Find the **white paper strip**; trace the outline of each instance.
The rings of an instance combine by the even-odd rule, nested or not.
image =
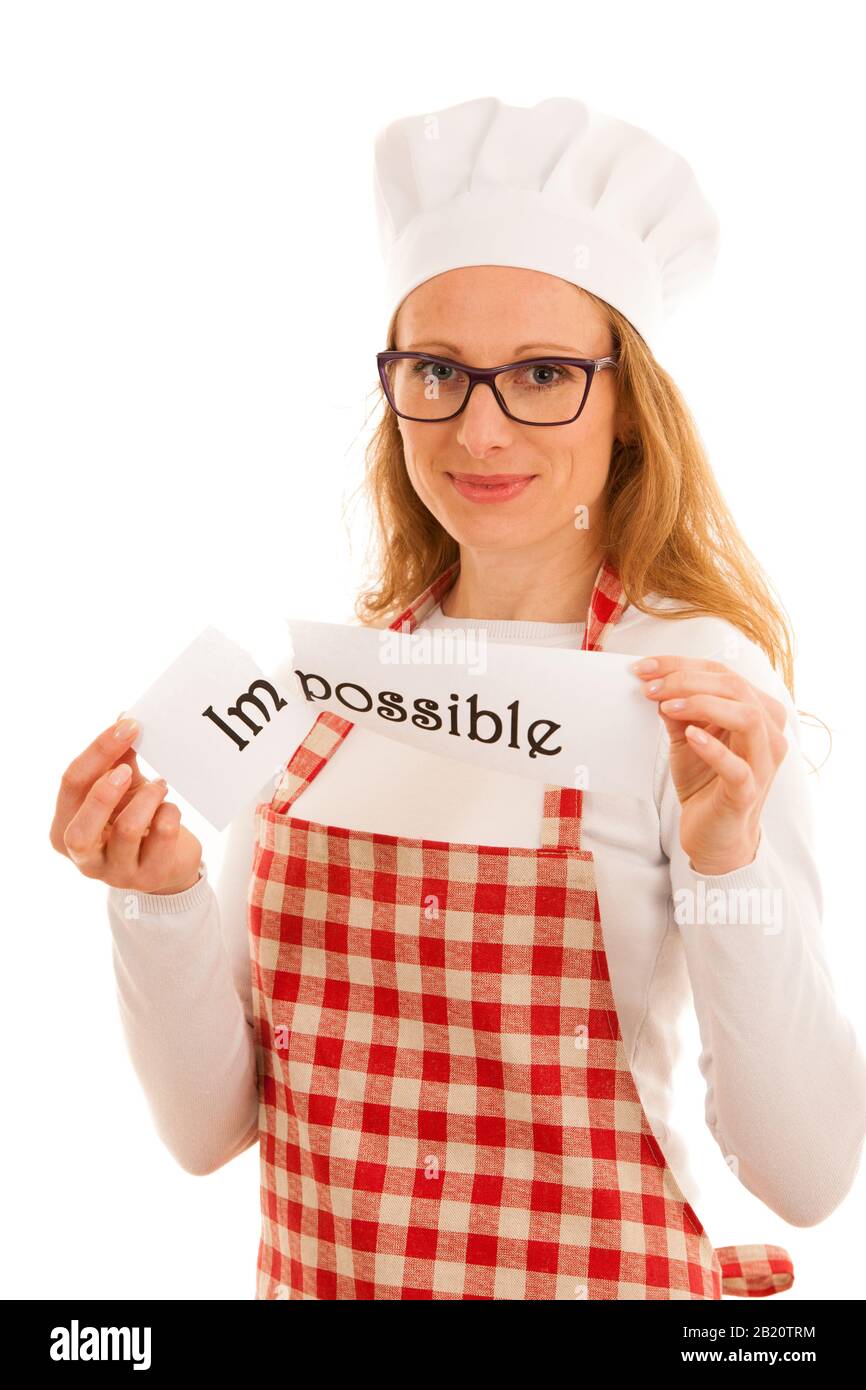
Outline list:
[[[290,756],[316,715],[299,708],[298,698],[268,680],[248,653],[214,627],[207,627],[126,712],[140,721],[142,730],[132,747],[218,830],[222,830]]]
[[[446,756],[553,783],[651,800],[653,767],[660,733],[659,712],[642,693],[642,682],[629,668],[635,655],[537,647],[487,641],[484,630],[418,628],[412,635],[357,626],[289,619],[293,669],[298,689],[314,713],[325,708],[373,731]]]

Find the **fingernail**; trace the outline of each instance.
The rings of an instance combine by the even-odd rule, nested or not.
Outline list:
[[[165,778],[161,777],[159,778],[153,779],[152,785],[161,790],[163,789],[167,789],[167,783]]]
[[[117,723],[113,732],[115,737],[126,740],[134,737],[139,728],[138,721],[131,717],[122,719]]]
[[[646,658],[632,664],[631,669],[637,673],[648,673],[658,668],[658,660],[655,658]]]
[[[131,774],[131,769],[130,765],[126,763],[122,763],[109,774],[109,780],[112,784],[119,785],[126,781]]]

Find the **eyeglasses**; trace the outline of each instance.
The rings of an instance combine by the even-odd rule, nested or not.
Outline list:
[[[465,409],[472,391],[478,383],[489,384],[502,411],[515,422],[531,425],[558,425],[571,423],[579,417],[586,403],[596,372],[617,365],[617,356],[606,356],[594,359],[563,357],[532,358],[489,369],[472,368],[444,357],[402,351],[390,350],[377,353],[379,375],[389,405],[399,417],[416,421],[442,421],[454,418]]]

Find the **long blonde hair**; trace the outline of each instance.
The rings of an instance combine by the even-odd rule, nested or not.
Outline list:
[[[657,362],[639,333],[616,309],[594,295],[589,296],[608,321],[619,360],[615,370],[618,397],[630,430],[614,442],[604,496],[605,534],[600,539],[605,556],[618,571],[628,602],[643,612],[674,621],[700,614],[725,618],[762,648],[794,698],[793,634],[785,611],[738,529],[718,487],[691,413],[674,381]],[[375,524],[377,584],[357,595],[354,612],[361,622],[376,626],[397,615],[453,561],[459,558],[459,546],[419,498],[408,475],[396,417],[386,404],[384,414],[365,450],[365,489]],[[686,605],[669,612],[646,605],[646,598],[653,593]],[[396,348],[396,309],[388,330],[388,348]]]

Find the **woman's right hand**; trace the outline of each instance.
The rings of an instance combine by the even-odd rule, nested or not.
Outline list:
[[[176,894],[195,885],[203,849],[197,838],[182,824],[179,807],[163,799],[168,789],[164,779],[148,780],[141,773],[131,744],[141,729],[135,721],[124,720],[104,730],[67,768],[62,777],[49,839],[55,849],[71,860],[83,875],[120,888],[155,894]]]

